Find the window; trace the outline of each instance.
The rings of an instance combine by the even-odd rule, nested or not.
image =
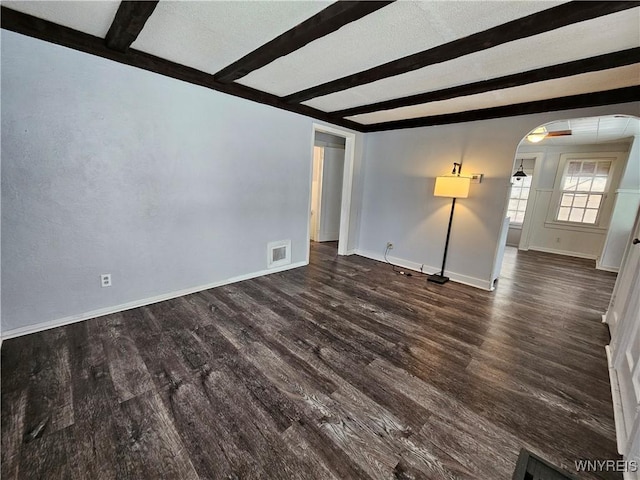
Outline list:
[[[515,180],[511,190],[511,194],[508,207],[507,214],[510,218],[510,224],[515,224],[522,225],[531,188],[532,176],[532,172],[524,171],[528,175],[518,180]]]
[[[592,225],[597,223],[601,208],[608,187],[612,164],[612,160],[587,159],[589,160],[571,160],[567,162],[561,182],[560,200],[556,217],[556,221],[579,223]]]

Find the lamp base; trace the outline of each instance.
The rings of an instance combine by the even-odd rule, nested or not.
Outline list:
[[[449,281],[449,277],[448,277],[441,275],[435,274],[431,274],[433,275],[429,275],[427,281],[439,284],[443,284]]]

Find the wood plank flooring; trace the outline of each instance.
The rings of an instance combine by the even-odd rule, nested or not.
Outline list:
[[[397,276],[388,265],[356,256],[337,257],[334,244],[312,244],[311,265],[7,341],[2,345],[2,479],[448,479],[510,480],[521,447],[571,471],[576,459],[618,459],[604,345],[608,344],[608,331],[600,321],[614,285],[615,275],[595,270],[592,261],[508,249],[496,292],[487,292],[450,282],[445,285],[427,284],[424,276]],[[585,479],[622,479],[619,473],[584,474]]]

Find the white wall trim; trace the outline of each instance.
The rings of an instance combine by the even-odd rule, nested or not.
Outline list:
[[[493,286],[491,281],[481,279],[449,271],[446,271],[446,274],[452,281],[488,291],[493,291]],[[392,257],[387,255],[387,259],[392,263],[403,268],[419,272],[422,264],[396,257]],[[383,254],[369,250],[355,249],[354,253],[364,257],[386,263]],[[424,265],[423,273],[427,274],[440,271],[439,267]]]
[[[527,159],[533,156],[534,164],[534,169],[532,175],[532,183],[530,189],[529,201],[527,203],[524,219],[521,228],[522,230],[518,247],[521,248],[528,249],[532,233],[532,219],[537,207],[539,191],[538,186],[543,164],[545,160],[545,152],[537,152],[535,153],[528,153]],[[524,155],[518,155],[518,149],[516,149],[516,153],[514,161],[514,166],[515,168],[519,156],[522,158]],[[509,199],[508,197],[506,203],[508,208]]]
[[[596,269],[599,270],[617,273],[619,272],[619,267],[606,265],[600,263],[600,258],[596,258]]]
[[[617,373],[613,364],[610,345],[606,345],[605,348],[607,359],[610,381],[610,385],[612,396],[613,409],[618,453],[623,454],[626,446],[625,444],[626,430],[623,418],[622,404]]]
[[[614,199],[612,186],[618,186],[621,180],[628,155],[628,152],[593,152],[577,153],[573,152],[561,153],[554,183],[554,187],[549,204],[545,221],[545,228],[550,224],[565,224],[556,220],[560,206],[560,200],[562,193],[562,184],[568,165],[571,160],[601,159],[611,159],[611,168],[595,224],[590,226],[592,228],[602,228],[606,234],[613,211],[613,201]]]
[[[543,247],[533,246],[529,246],[529,250],[532,250],[547,253],[569,256],[573,257],[589,259],[593,260],[597,260],[597,256],[592,254],[588,254],[576,252],[554,249]]]
[[[338,244],[338,255],[347,255],[347,246],[349,243],[349,232],[352,196],[354,167],[355,161],[355,144],[356,134],[352,131],[340,129],[321,124],[313,123],[312,127],[311,146],[311,165],[313,165],[313,149],[315,145],[315,132],[321,132],[330,134],[345,138],[345,153],[341,203],[340,226],[340,230]],[[310,238],[311,193],[313,177],[313,169],[311,167],[309,183],[309,200],[307,224],[308,233],[307,238]],[[307,262],[309,261],[310,249],[310,245],[307,254]]]
[[[140,307],[164,301],[221,286],[239,282],[308,265],[309,261],[302,261],[296,263],[242,275],[204,285],[171,292],[164,294],[91,311],[54,320],[48,321],[13,329],[5,330],[2,333],[2,340],[18,337],[94,318]]]

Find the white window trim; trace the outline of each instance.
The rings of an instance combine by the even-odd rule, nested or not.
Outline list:
[[[615,195],[610,194],[618,187],[627,152],[596,152],[592,153],[561,153],[554,183],[554,187],[545,222],[545,226],[552,228],[566,228],[570,227],[579,231],[585,230],[598,231],[607,229],[610,219]],[[564,175],[568,162],[573,160],[580,161],[589,159],[606,160],[611,161],[611,169],[596,222],[592,224],[556,220],[560,206],[560,200],[563,192],[562,187],[562,183]]]
[[[538,192],[540,191],[539,182],[542,172],[543,165],[545,161],[545,152],[526,152],[516,156],[519,157],[530,158],[534,159],[534,164],[533,179],[530,189],[530,195],[527,204],[527,208],[525,213],[524,222],[521,227],[522,229],[518,248],[521,250],[528,250],[530,241],[533,219],[535,212],[538,207]],[[513,183],[513,177],[511,177],[512,181]]]
[[[530,186],[529,196],[527,199],[527,205],[525,211],[525,220],[528,211],[531,198],[534,193],[534,185],[536,184],[535,167],[537,160],[536,156],[531,156],[521,155],[517,160],[523,159],[526,160],[534,160],[534,170],[528,169],[524,171],[527,175],[532,177],[532,182]],[[522,229],[524,222],[516,222],[510,218],[509,227],[515,229]],[[512,176],[511,184],[513,189],[513,186],[517,185],[518,180],[517,180]],[[511,190],[510,192],[508,201],[511,200]],[[507,212],[509,210],[507,205]]]

